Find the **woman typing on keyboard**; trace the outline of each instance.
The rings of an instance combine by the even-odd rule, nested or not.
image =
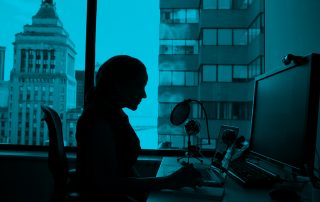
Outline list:
[[[163,189],[176,189],[187,186],[194,187],[201,183],[200,174],[191,166],[184,166],[180,169],[167,177],[157,177],[143,178],[133,169],[141,149],[139,139],[130,124],[127,116],[122,109],[128,108],[134,111],[146,96],[145,88],[148,78],[145,66],[142,62],[135,58],[125,55],[120,55],[111,58],[101,66],[96,76],[96,85],[87,97],[89,105],[84,110],[78,121],[76,134],[77,142],[77,177],[79,184],[79,190],[82,201],[108,201],[112,198],[116,201],[145,201],[148,192]]]

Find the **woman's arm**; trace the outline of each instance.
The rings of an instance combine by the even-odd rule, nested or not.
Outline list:
[[[97,121],[94,126],[92,133],[94,138],[92,140],[92,161],[91,159],[93,181],[96,191],[102,194],[109,192],[113,193],[134,194],[140,192],[146,192],[155,191],[163,189],[174,189],[186,186],[194,187],[199,184],[199,176],[193,167],[183,167],[171,175],[166,177],[148,177],[144,178],[138,177],[133,177],[125,178],[119,177],[118,172],[115,145],[113,139],[113,135],[110,126],[103,121]]]

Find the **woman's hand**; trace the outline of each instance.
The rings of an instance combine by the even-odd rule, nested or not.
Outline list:
[[[167,180],[169,188],[174,189],[178,189],[184,187],[191,187],[195,189],[198,186],[200,186],[203,180],[201,174],[194,168],[192,164],[187,164],[185,165],[184,165],[179,169],[173,173],[171,175],[167,176]]]

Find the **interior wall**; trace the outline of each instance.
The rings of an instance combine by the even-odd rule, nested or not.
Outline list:
[[[320,0],[265,0],[265,59],[266,71],[283,66],[281,58],[289,53],[304,56],[313,53],[320,53],[320,28],[319,24],[320,14]]]

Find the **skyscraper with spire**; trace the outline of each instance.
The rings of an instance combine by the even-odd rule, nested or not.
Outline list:
[[[8,109],[9,127],[9,143],[14,144],[37,145],[44,145],[47,140],[46,126],[41,120],[41,105],[44,104],[51,106],[59,113],[62,120],[64,134],[66,130],[66,111],[76,106],[76,87],[75,72],[74,68],[76,51],[75,46],[64,27],[56,11],[56,4],[51,0],[42,0],[40,8],[37,13],[33,16],[31,25],[24,25],[23,32],[15,34],[14,49],[14,64],[10,76],[9,99]]]

